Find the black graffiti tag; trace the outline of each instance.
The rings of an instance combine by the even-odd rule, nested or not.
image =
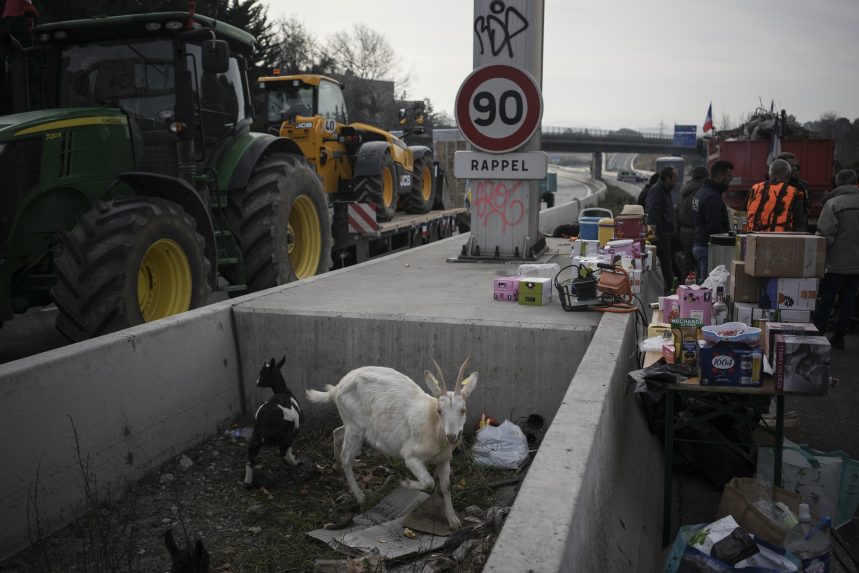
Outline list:
[[[486,35],[493,56],[497,56],[506,48],[510,58],[514,57],[511,40],[528,28],[529,23],[521,12],[514,7],[508,6],[501,0],[494,0],[490,5],[490,15],[476,17],[474,23],[474,29],[480,44],[480,54],[484,54],[485,48],[482,35]]]

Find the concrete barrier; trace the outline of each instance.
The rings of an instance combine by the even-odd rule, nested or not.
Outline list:
[[[555,228],[562,224],[568,224],[577,221],[579,213],[583,208],[590,207],[595,207],[606,192],[606,185],[601,181],[595,180],[591,183],[597,190],[583,198],[575,198],[569,202],[557,205],[551,208],[545,209],[540,212],[540,219],[539,228],[542,233],[547,236],[551,236]]]
[[[41,526],[48,534],[73,521],[72,511],[85,501],[83,477],[79,468],[72,422],[76,428],[82,458],[98,481],[98,492],[117,497],[131,484],[184,450],[196,444],[220,429],[219,423],[235,417],[242,409],[238,383],[238,355],[233,335],[232,300],[170,318],[0,365],[0,458],[4,467],[0,475],[0,558],[6,557],[28,546],[28,517],[35,518],[28,503],[37,487]]]
[[[500,572],[515,571],[544,572],[575,571],[652,571],[657,559],[661,538],[661,515],[662,451],[658,440],[648,432],[634,395],[629,390],[627,372],[636,368],[636,333],[634,315],[605,315],[602,320],[530,468],[484,570]]]

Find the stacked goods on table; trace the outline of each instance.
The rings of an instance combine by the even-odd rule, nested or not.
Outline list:
[[[761,340],[762,350],[771,366],[776,390],[787,392],[823,394],[828,391],[830,372],[830,348],[828,340],[819,334],[812,322],[819,278],[823,277],[827,242],[823,237],[799,233],[756,233],[737,236],[736,252],[738,259],[733,262],[729,291],[733,308],[732,315],[735,322],[760,327],[763,332]]]

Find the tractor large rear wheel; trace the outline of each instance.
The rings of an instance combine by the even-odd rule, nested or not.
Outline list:
[[[435,181],[433,173],[433,165],[432,156],[429,152],[421,156],[415,158],[412,179],[412,186],[410,192],[403,199],[404,209],[407,213],[418,214],[424,214],[429,212],[432,208],[435,201]]]
[[[332,243],[331,224],[326,196],[319,178],[303,158],[287,153],[274,153],[262,158],[257,165],[246,188],[231,193],[228,212],[229,223],[239,242],[245,260],[246,280],[249,291],[257,291],[326,272],[330,269]]]
[[[358,201],[374,203],[376,207],[376,217],[379,222],[389,221],[394,218],[397,206],[397,185],[394,163],[387,150],[379,174],[368,176],[357,177],[353,185],[354,193]]]
[[[206,304],[209,291],[207,280],[210,264],[204,253],[205,241],[196,230],[196,222],[179,205],[162,199],[144,197],[96,203],[63,239],[64,249],[54,264],[58,281],[51,293],[59,312],[56,322],[57,329],[71,341],[78,341],[180,313]]]

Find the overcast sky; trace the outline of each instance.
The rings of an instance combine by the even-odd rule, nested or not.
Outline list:
[[[544,112],[542,125],[650,129],[663,124],[670,131],[675,123],[702,125],[711,100],[717,127],[726,113],[734,122],[758,106],[761,99],[768,109],[771,100],[803,122],[816,119],[829,110],[852,119],[859,117],[859,0],[721,0],[715,3],[698,0],[545,0],[544,74],[543,81]],[[297,16],[321,42],[335,31],[349,30],[359,22],[385,34],[392,47],[400,54],[400,71],[411,75],[408,98],[430,98],[436,109],[451,112],[459,85],[472,69],[473,2],[466,0],[311,0],[299,12],[294,2],[268,0],[270,19]]]

